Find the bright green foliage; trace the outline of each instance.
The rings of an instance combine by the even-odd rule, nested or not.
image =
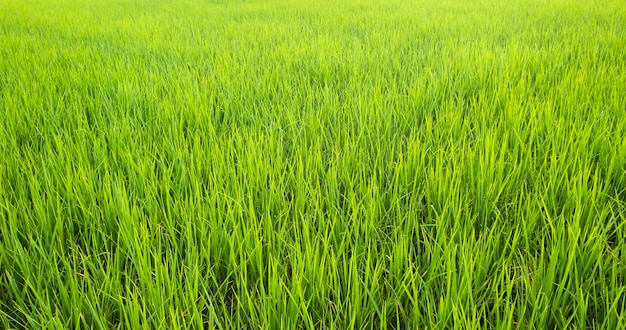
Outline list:
[[[411,1],[398,0],[212,1],[190,0],[0,0],[0,327],[42,329],[69,328],[348,329],[605,328],[626,328],[626,2],[618,0],[479,0]]]

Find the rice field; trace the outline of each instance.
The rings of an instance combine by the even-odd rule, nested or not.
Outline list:
[[[626,2],[619,0],[441,0],[302,0],[181,0],[0,0],[0,329],[550,329],[626,329]]]

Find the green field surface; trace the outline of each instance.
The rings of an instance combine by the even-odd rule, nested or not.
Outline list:
[[[438,0],[285,0],[0,0],[0,329],[626,329],[626,0]]]

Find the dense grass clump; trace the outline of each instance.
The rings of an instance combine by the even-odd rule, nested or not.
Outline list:
[[[488,328],[626,328],[626,5],[625,1],[539,0],[402,1],[398,0],[294,1],[0,0],[0,327],[42,329],[65,328],[351,329]]]

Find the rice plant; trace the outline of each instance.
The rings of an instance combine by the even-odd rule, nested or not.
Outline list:
[[[0,327],[10,329],[120,328],[125,329],[454,329],[626,328],[626,2],[619,0],[413,1],[353,0],[332,1],[174,0],[0,0],[0,315]]]

